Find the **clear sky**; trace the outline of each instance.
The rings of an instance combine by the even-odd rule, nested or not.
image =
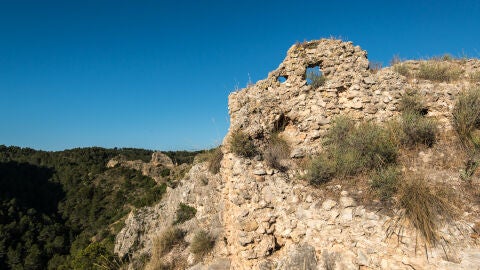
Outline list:
[[[370,60],[383,62],[385,67],[395,53],[404,58],[421,58],[448,53],[457,56],[480,57],[480,1],[318,1],[261,1],[162,1],[80,0],[76,1],[22,0],[0,0],[0,144],[55,150],[88,146],[117,147],[136,147],[159,150],[196,150],[219,145],[229,126],[227,102],[228,94],[236,89],[266,77],[269,71],[276,69],[284,58],[289,47],[296,42],[333,36],[352,41],[368,51]]]

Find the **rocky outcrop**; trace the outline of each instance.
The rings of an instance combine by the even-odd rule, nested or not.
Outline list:
[[[202,163],[195,165],[175,189],[169,189],[167,194],[157,206],[141,209],[131,213],[117,239],[115,249],[117,254],[138,256],[150,253],[152,237],[172,223],[177,206],[181,202],[194,206],[198,210],[196,217],[182,225],[188,231],[187,242],[196,228],[204,228],[214,233],[217,239],[215,249],[201,264],[189,259],[189,269],[454,269],[480,269],[480,243],[472,229],[480,213],[478,202],[472,203],[458,219],[444,225],[439,229],[443,239],[438,246],[427,246],[418,236],[413,228],[407,225],[389,235],[386,233],[395,213],[387,211],[379,204],[364,202],[364,190],[360,187],[345,186],[335,183],[318,188],[312,187],[300,177],[305,173],[296,163],[300,158],[317,154],[322,150],[322,136],[330,127],[332,119],[339,115],[347,115],[356,120],[367,120],[382,123],[395,118],[399,113],[400,98],[407,91],[416,90],[426,104],[427,117],[435,117],[443,131],[451,129],[451,111],[458,93],[478,82],[468,80],[470,74],[480,71],[480,60],[454,60],[449,62],[464,72],[460,80],[439,83],[402,76],[390,67],[374,72],[370,70],[366,52],[351,43],[338,40],[324,39],[295,45],[290,48],[284,61],[263,80],[229,96],[230,128],[222,146],[224,154],[219,175],[212,175],[207,169],[207,164]],[[251,138],[258,149],[263,149],[273,132],[287,140],[292,149],[289,170],[281,171],[271,168],[259,156],[249,159],[230,153],[229,142],[233,133],[240,130]],[[461,190],[457,167],[435,168],[431,160],[449,160],[457,152],[449,152],[448,146],[434,150],[428,149],[415,156],[412,170],[421,169],[448,183],[453,190]],[[319,66],[326,78],[325,84],[315,87],[306,80],[307,68]],[[415,74],[421,62],[408,60],[405,64]]]
[[[150,256],[152,245],[152,240],[164,230],[172,226],[176,218],[176,212],[181,202],[196,209],[195,217],[177,226],[186,232],[185,240],[191,241],[192,237],[198,230],[203,229],[210,232],[215,238],[219,240],[215,248],[216,255],[226,254],[222,246],[221,235],[223,235],[223,225],[221,221],[221,217],[223,213],[223,205],[219,203],[220,193],[223,188],[223,184],[219,175],[212,175],[207,169],[205,164],[196,164],[175,189],[167,188],[167,193],[162,199],[160,203],[152,207],[146,207],[131,212],[125,221],[125,225],[116,238],[115,253],[122,257],[129,256],[134,260],[140,258],[145,255]],[[187,259],[190,255],[189,262],[193,263],[193,257],[189,254],[187,249],[184,254]]]
[[[141,160],[127,160],[125,157],[121,156],[116,157],[110,160],[109,161],[106,166],[109,168],[119,166],[128,168],[140,171],[143,175],[148,176],[152,178],[157,182],[162,182],[164,177],[170,173],[170,170],[174,168],[175,166],[171,159],[166,155],[160,152],[154,152],[150,162],[145,162]],[[168,174],[163,173],[167,170]]]

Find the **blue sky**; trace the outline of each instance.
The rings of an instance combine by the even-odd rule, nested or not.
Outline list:
[[[0,144],[55,150],[88,146],[119,147],[135,147],[159,150],[194,150],[212,147],[220,143],[229,128],[227,98],[234,89],[264,78],[281,63],[289,47],[296,42],[333,36],[352,41],[367,51],[370,60],[383,62],[385,67],[395,53],[404,58],[421,58],[448,53],[457,56],[480,57],[480,1],[196,1],[130,1],[112,0],[78,1],[0,0]]]

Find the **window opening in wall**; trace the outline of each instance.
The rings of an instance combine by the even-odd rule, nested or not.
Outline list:
[[[305,76],[307,83],[307,85],[312,85],[313,88],[317,88],[325,84],[326,79],[321,70],[319,66],[312,66],[314,67],[309,67],[306,69],[306,73]]]
[[[285,76],[279,76],[277,80],[281,83],[285,83],[287,81],[287,77]]]

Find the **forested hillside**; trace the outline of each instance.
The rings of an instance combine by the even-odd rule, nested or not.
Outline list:
[[[153,151],[138,149],[127,149],[81,148],[56,152],[39,151],[27,148],[8,147],[1,145],[0,153],[0,269],[94,269],[108,267],[117,260],[112,253],[114,236],[123,227],[123,220],[130,210],[155,203],[159,200],[166,189],[166,184],[159,184],[137,171],[121,167],[105,168],[108,160],[118,155],[122,155],[130,160],[149,160]],[[178,162],[187,162],[193,160],[194,153],[182,151],[165,153]]]

